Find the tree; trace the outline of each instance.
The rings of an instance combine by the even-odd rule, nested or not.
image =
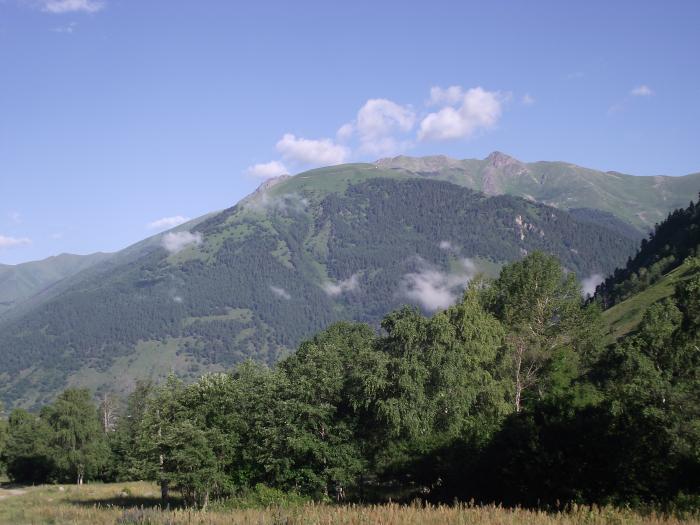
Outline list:
[[[151,381],[137,381],[134,389],[127,398],[125,409],[118,419],[113,433],[107,435],[112,455],[111,478],[116,480],[153,479],[157,468],[146,460],[146,455],[142,453],[143,444],[141,439],[143,420],[154,386]]]
[[[142,422],[140,437],[142,453],[151,466],[147,471],[160,482],[162,499],[167,500],[171,486],[180,489],[187,504],[205,508],[211,496],[219,496],[229,492],[230,486],[226,473],[227,466],[231,464],[231,442],[236,440],[234,429],[226,425],[235,409],[228,401],[227,395],[230,390],[231,377],[224,374],[217,374],[202,377],[198,382],[188,386],[171,375],[163,386],[156,388],[148,403]]]
[[[373,350],[374,333],[366,324],[337,323],[302,344],[296,354],[284,361],[280,366],[281,373],[278,379],[278,399],[275,405],[276,424],[270,425],[267,437],[270,449],[279,458],[288,458],[289,464],[277,463],[278,482],[287,487],[299,487],[302,491],[313,495],[343,499],[348,486],[353,485],[359,476],[367,467],[367,456],[370,452],[373,427],[370,420],[364,418],[375,400],[377,381],[381,381],[383,360]]]
[[[66,480],[73,479],[79,485],[83,484],[84,480],[97,478],[107,463],[109,451],[100,423],[98,412],[92,401],[90,392],[86,389],[68,389],[59,395],[55,402],[42,410],[41,417],[52,430],[49,446],[55,459],[58,478]]]
[[[534,252],[520,261],[505,266],[499,276],[485,294],[486,302],[490,311],[507,326],[506,343],[512,364],[513,390],[513,404],[516,412],[521,412],[526,394],[533,391],[541,398],[546,392],[547,371],[558,361],[576,359],[572,354],[580,340],[573,335],[582,333],[583,305],[580,286],[574,274],[565,272],[555,257],[539,252]]]
[[[52,430],[43,419],[22,409],[16,409],[11,412],[8,422],[7,439],[4,456],[5,456],[7,474],[13,481],[21,483],[45,483],[50,480],[54,470],[54,459],[49,446],[52,436]]]
[[[6,463],[6,456],[5,454],[6,450],[8,427],[7,429],[8,424],[6,419],[3,417],[4,413],[4,405],[0,400],[0,474],[5,473]]]

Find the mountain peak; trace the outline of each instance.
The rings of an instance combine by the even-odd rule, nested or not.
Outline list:
[[[499,168],[511,165],[521,165],[522,162],[502,152],[498,151],[495,151],[490,154],[484,159],[489,165],[494,167]]]

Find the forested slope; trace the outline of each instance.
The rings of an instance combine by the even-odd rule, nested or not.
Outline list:
[[[458,298],[461,287],[478,271],[495,273],[501,264],[538,249],[553,254],[581,277],[610,271],[634,251],[633,239],[590,221],[579,221],[566,212],[511,196],[488,197],[452,183],[384,172],[370,165],[349,166],[302,174],[269,186],[232,208],[205,218],[188,230],[168,233],[138,254],[76,280],[65,290],[20,316],[3,322],[0,338],[2,394],[9,403],[37,404],[68,384],[129,389],[135,377],[159,377],[173,370],[191,378],[206,370],[219,370],[250,358],[270,364],[295,347],[299,341],[338,319],[356,319],[376,324],[388,311],[405,303],[417,304],[427,311],[446,306]]]

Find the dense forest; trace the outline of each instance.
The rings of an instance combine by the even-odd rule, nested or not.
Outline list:
[[[265,488],[319,500],[371,501],[421,498],[436,501],[470,501],[552,507],[569,502],[697,506],[700,490],[700,271],[680,283],[672,297],[649,307],[637,331],[608,348],[601,347],[600,305],[583,301],[579,281],[553,257],[538,251],[504,267],[495,280],[472,279],[458,303],[429,317],[407,306],[384,316],[380,332],[365,323],[336,322],[301,344],[296,352],[273,367],[246,361],[228,373],[210,374],[189,385],[174,376],[162,384],[140,383],[120,409],[114,398],[104,394],[96,406],[87,390],[69,389],[36,414],[15,408],[0,435],[3,462],[8,475],[17,482],[69,482],[148,479],[160,482],[164,500],[176,489],[188,505],[206,507],[209,501]],[[700,263],[694,258],[685,262],[700,269]]]
[[[266,193],[201,221],[195,228],[202,241],[172,255],[157,243],[133,257],[74,283],[54,298],[18,318],[0,324],[0,394],[8,405],[38,406],[46,403],[65,387],[67,379],[100,376],[106,381],[151,370],[149,361],[126,375],[125,368],[141,357],[139,345],[151,345],[154,354],[170,345],[177,347],[163,373],[173,367],[180,376],[193,380],[207,370],[226,369],[250,359],[272,365],[318,331],[338,320],[361,321],[378,329],[384,315],[410,301],[423,307],[425,315],[434,311],[405,293],[408,279],[436,278],[442,287],[466,283],[464,260],[478,261],[472,271],[497,270],[499,265],[538,250],[557,256],[564,267],[582,277],[610,272],[634,252],[636,241],[588,213],[571,213],[511,196],[488,197],[463,187],[439,180],[373,178],[327,194],[308,192],[270,196]],[[459,296],[461,289],[442,292]]]

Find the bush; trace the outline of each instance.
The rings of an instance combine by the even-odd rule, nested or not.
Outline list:
[[[236,495],[221,502],[215,505],[223,510],[236,508],[240,509],[253,508],[286,507],[291,507],[300,506],[311,501],[312,499],[294,492],[287,492],[258,483],[254,488],[244,490]]]

